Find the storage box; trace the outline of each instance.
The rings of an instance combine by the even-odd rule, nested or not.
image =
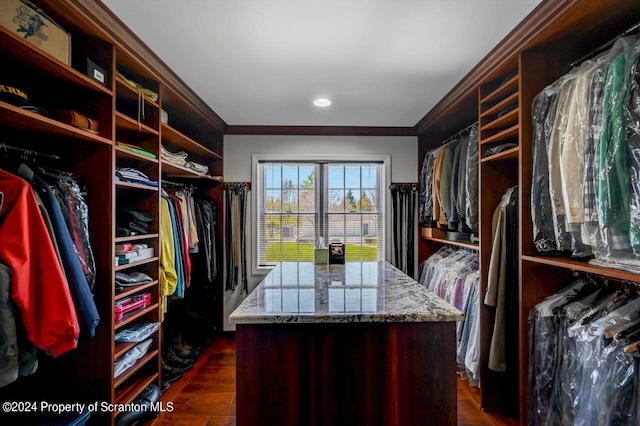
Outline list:
[[[0,26],[4,27],[24,39],[61,61],[67,65],[71,66],[71,36],[63,29],[31,4],[20,0],[0,0]]]
[[[107,88],[109,87],[108,73],[101,67],[99,66],[90,59],[86,59],[87,65],[86,63],[87,69],[87,76],[98,83]]]
[[[424,238],[435,238],[446,239],[447,235],[446,231],[442,230],[438,228],[433,228],[421,227],[421,237]]]

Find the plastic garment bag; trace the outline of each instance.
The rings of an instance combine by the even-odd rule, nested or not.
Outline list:
[[[536,249],[540,252],[551,252],[557,249],[553,224],[552,208],[549,192],[549,180],[547,147],[547,141],[550,136],[550,129],[546,124],[548,115],[555,115],[555,109],[557,105],[558,83],[546,88],[534,98],[532,109],[532,116],[534,133],[533,138],[533,163],[531,197],[531,214],[533,225],[533,236]]]
[[[625,110],[626,134],[629,164],[629,172],[630,182],[632,190],[631,194],[630,215],[630,242],[633,252],[636,257],[640,257],[640,41],[634,45],[631,55],[629,70],[627,74],[628,82],[628,102]]]
[[[469,135],[466,157],[466,173],[465,178],[466,200],[466,210],[465,219],[467,227],[477,234],[478,231],[478,190],[479,163],[478,130],[476,126],[471,128]]]
[[[550,129],[550,135],[547,141],[547,145],[549,184],[549,193],[551,201],[553,223],[557,249],[563,251],[570,251],[572,246],[571,236],[567,229],[566,212],[562,192],[563,184],[561,170],[561,154],[564,140],[562,137],[566,130],[569,119],[569,107],[574,92],[577,69],[574,69],[568,74],[562,77],[559,83],[557,102],[555,111],[555,115],[547,114],[546,123]]]
[[[424,158],[420,176],[419,208],[419,223],[425,226],[429,226],[433,219],[433,184],[435,159],[439,152],[439,149],[427,153]]]

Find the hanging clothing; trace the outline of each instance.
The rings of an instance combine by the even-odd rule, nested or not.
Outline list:
[[[60,267],[56,253],[30,187],[25,181],[0,169],[0,190],[5,195],[0,220],[0,234],[2,241],[0,245],[0,261],[11,268],[11,297],[18,309],[30,342],[54,356],[58,356],[76,347],[79,330],[78,319],[67,281]]]
[[[475,323],[479,321],[479,260],[477,252],[464,249],[455,250],[449,247],[445,246],[421,263],[419,282],[425,286],[430,291],[441,297],[464,313],[464,318],[458,325],[456,332],[457,349],[456,354],[458,370],[462,377],[468,379],[471,386],[479,386],[480,365],[479,360],[480,350],[479,329]]]
[[[627,154],[624,124],[624,107],[626,99],[626,92],[624,86],[629,53],[626,49],[612,61],[607,71],[603,99],[603,110],[602,117],[603,123],[600,146],[599,167],[600,172],[599,189],[597,200],[598,204],[599,221],[603,227],[611,227],[627,231],[629,227],[630,185],[627,167]]]
[[[629,297],[626,293],[612,291],[596,284],[593,280],[580,278],[568,287],[549,297],[534,307],[529,313],[529,342],[530,358],[529,371],[530,383],[528,420],[531,425],[636,425],[638,409],[638,373],[637,356],[623,350],[631,343],[640,340],[640,299]]]
[[[391,184],[389,188],[391,192],[392,200],[392,221],[393,225],[392,232],[393,249],[392,264],[409,276],[414,276],[414,240],[415,230],[414,228],[417,185],[413,184]]]
[[[246,265],[246,215],[248,186],[244,184],[226,184],[225,188],[227,196],[226,228],[227,232],[226,243],[227,265],[226,271],[227,275],[225,289],[234,291],[239,282],[243,291],[248,294],[248,285]]]
[[[51,218],[55,236],[58,242],[65,273],[81,331],[86,337],[93,337],[100,318],[91,291],[80,262],[70,231],[66,224],[63,212],[51,187],[38,175],[33,175],[33,186],[39,193]]]
[[[479,164],[478,129],[476,124],[470,129],[465,170],[465,191],[467,195],[466,200],[466,225],[472,232],[477,233],[479,228],[478,225],[478,199],[479,189],[478,185],[479,173]]]
[[[439,148],[427,153],[424,158],[420,174],[420,189],[418,202],[419,208],[419,224],[425,226],[430,226],[433,219],[433,184],[435,159],[439,152]]]
[[[160,213],[161,218],[160,237],[161,246],[160,257],[160,280],[161,284],[162,308],[161,312],[166,313],[166,297],[174,293],[178,282],[175,257],[176,257],[174,235],[168,198],[164,197],[161,198]]]
[[[487,283],[487,290],[484,300],[485,305],[496,307],[494,325],[490,349],[488,367],[494,371],[503,372],[507,371],[506,343],[507,339],[506,327],[509,320],[506,314],[513,303],[513,299],[509,300],[506,294],[514,294],[513,290],[518,287],[518,274],[514,267],[517,263],[518,254],[517,245],[513,246],[513,241],[507,244],[510,236],[517,235],[517,211],[518,187],[516,186],[507,190],[494,212],[492,223],[492,246]],[[509,222],[510,228],[506,227]]]

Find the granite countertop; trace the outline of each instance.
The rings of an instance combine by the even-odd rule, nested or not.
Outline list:
[[[327,323],[390,322],[440,322],[457,321],[463,319],[463,313],[387,262],[383,261],[367,262],[348,262],[344,265],[315,265],[311,262],[284,262],[277,265],[229,317],[230,323],[243,324]]]

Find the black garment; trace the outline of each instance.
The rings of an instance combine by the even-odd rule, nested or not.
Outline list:
[[[419,208],[419,224],[425,226],[431,226],[433,219],[433,178],[435,162],[435,155],[434,151],[430,151],[425,156],[422,166],[420,177]]]
[[[533,163],[531,197],[531,212],[533,225],[534,241],[537,250],[541,252],[548,252],[557,250],[555,239],[552,210],[549,189],[549,175],[547,145],[551,132],[551,126],[553,122],[553,118],[549,121],[547,117],[554,117],[557,105],[558,90],[548,87],[534,98],[532,109],[533,129]]]
[[[458,212],[458,202],[457,198],[458,192],[458,170],[461,151],[461,147],[465,142],[464,137],[452,148],[453,152],[453,157],[451,174],[450,199],[450,210],[451,212],[448,219],[449,223],[449,229],[454,230],[458,228],[459,217]]]
[[[462,139],[460,146],[460,153],[457,168],[457,192],[455,197],[458,219],[458,231],[467,233],[470,232],[466,224],[467,198],[466,181],[466,177],[468,170],[466,166],[467,162],[467,154],[469,149],[470,135],[468,134]]]
[[[504,391],[503,416],[514,418],[519,417],[519,269],[518,254],[519,250],[518,203],[519,192],[517,187],[511,192],[509,201],[505,207],[505,237],[507,259],[505,275],[505,331],[506,353],[506,375]]]
[[[466,161],[466,169],[465,184],[468,202],[466,204],[466,224],[472,232],[477,233],[479,228],[478,225],[478,196],[479,190],[478,186],[479,170],[478,130],[475,126],[470,130]]]
[[[180,308],[180,316],[183,323],[191,324],[191,329],[188,336],[190,341],[200,342],[214,335],[221,327],[220,320],[222,316],[221,309],[221,296],[222,288],[218,273],[220,260],[216,249],[217,241],[217,207],[214,201],[203,197],[194,198],[196,226],[199,239],[197,252],[190,254],[192,269],[191,285],[187,290],[184,304]]]

